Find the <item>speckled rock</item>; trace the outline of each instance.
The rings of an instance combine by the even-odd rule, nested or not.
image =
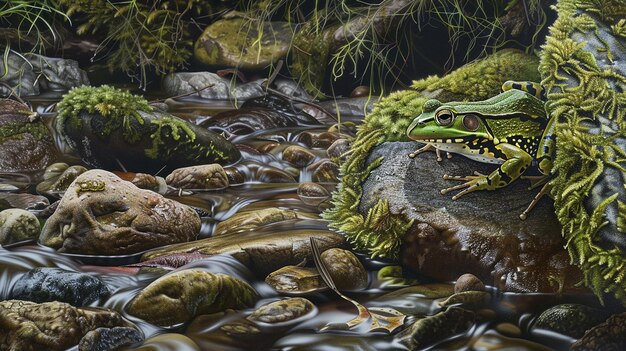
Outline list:
[[[0,172],[39,172],[52,162],[56,156],[56,149],[54,146],[52,135],[48,129],[36,116],[29,107],[17,101],[5,99],[0,99]]]
[[[257,28],[257,23],[247,21],[242,18],[229,18],[216,21],[208,26],[195,44],[194,49],[195,58],[200,62],[208,66],[235,67],[246,69],[263,69],[280,59],[285,57],[290,47],[293,30],[290,24],[285,22],[262,22],[262,28]]]
[[[345,139],[338,139],[330,145],[327,150],[327,154],[329,158],[333,159],[334,158],[341,158],[343,154],[347,152],[349,150],[351,143],[349,140]]]
[[[240,309],[252,306],[258,298],[256,291],[247,283],[237,278],[221,274],[215,274],[196,269],[188,269],[169,274],[154,281],[144,289],[128,304],[127,309],[129,313],[157,325],[166,326],[186,322],[199,315],[218,312],[228,309]]]
[[[315,310],[315,306],[308,299],[297,297],[293,297],[277,301],[261,306],[250,315],[247,319],[254,322],[260,322],[272,324],[288,322],[302,317],[310,313]]]
[[[265,95],[263,82],[266,80],[261,79],[245,83],[239,83],[229,78],[220,77],[217,73],[203,71],[205,72],[178,72],[167,75],[163,79],[162,85],[164,90],[168,95],[175,96],[190,94],[209,100],[228,100],[243,101]]]
[[[442,178],[443,174],[466,175],[475,172],[490,173],[494,167],[456,155],[450,160],[436,161],[435,153],[424,153],[413,159],[407,156],[418,147],[415,142],[386,142],[374,148],[368,159],[368,164],[383,156],[382,164],[373,170],[363,185],[363,195],[358,211],[364,215],[382,199],[389,200],[389,213],[400,214],[416,221],[403,237],[400,255],[404,265],[440,281],[453,280],[462,274],[472,273],[488,285],[493,285],[506,291],[529,292],[556,292],[561,286],[554,281],[559,281],[565,289],[571,288],[581,280],[581,273],[576,267],[571,265],[569,256],[564,248],[560,225],[555,216],[551,200],[547,197],[541,200],[525,221],[519,220],[519,215],[535,196],[536,191],[528,191],[528,181],[519,180],[502,189],[491,191],[479,191],[466,195],[455,201],[451,200],[451,195],[442,195],[439,190],[458,184]]]
[[[210,164],[208,165],[199,165],[176,169],[166,177],[167,184],[175,188],[190,189],[222,189],[229,186],[229,182],[228,177],[222,166],[218,164]]]
[[[446,310],[433,315],[420,319],[410,326],[396,335],[396,339],[411,350],[421,349],[436,341],[442,340],[446,338],[462,332],[466,330],[473,324],[474,316],[472,312],[456,307],[451,307]]]
[[[97,277],[84,273],[74,272],[59,268],[47,268],[36,268],[31,270],[20,278],[14,285],[10,294],[10,299],[31,301],[38,303],[55,301],[64,302],[77,307],[85,306],[104,298],[108,296],[110,292],[105,283]]]
[[[321,253],[321,259],[325,264],[338,290],[357,290],[365,288],[368,283],[368,275],[362,264],[356,256],[350,251],[338,248],[332,248]]]
[[[27,210],[41,210],[49,206],[50,204],[49,200],[45,197],[40,195],[35,195],[27,193],[3,193],[2,198],[8,207],[5,208],[17,208]],[[0,210],[5,209],[1,203],[0,205]]]
[[[118,313],[112,310],[89,308],[77,308],[65,303],[51,302],[39,304],[31,302],[15,300],[0,301],[0,343],[2,350],[41,351],[41,350],[62,351],[78,344],[82,337],[89,332],[100,327],[124,327],[135,328],[132,324],[126,320]]]
[[[573,351],[620,351],[626,349],[626,313],[622,313],[611,316],[604,322],[588,330],[577,342],[573,344],[570,350]]]
[[[55,212],[46,222],[39,238],[40,243],[54,248],[61,252],[101,255],[115,255],[135,253],[143,250],[174,243],[194,240],[200,229],[200,218],[193,209],[148,190],[139,189],[131,183],[120,179],[112,173],[101,170],[92,170],[82,174],[73,182],[65,193]]]
[[[265,282],[281,294],[288,295],[304,295],[327,290],[328,286],[324,282],[316,268],[294,266],[290,265],[281,268],[271,273],[265,278]]]
[[[607,317],[606,312],[601,310],[584,305],[576,304],[562,304],[550,308],[541,313],[532,327],[532,329],[547,329],[576,338],[580,338],[584,335],[586,331],[599,324],[605,321]]]
[[[8,209],[0,212],[0,245],[4,245],[30,239],[35,239],[38,237],[40,229],[40,225],[36,216],[30,212],[20,209]]]
[[[116,327],[112,328],[98,328],[87,333],[80,341],[78,347],[79,351],[106,351],[115,350],[125,346],[127,346],[138,343],[144,340],[143,334],[138,330],[134,328],[122,327]]]

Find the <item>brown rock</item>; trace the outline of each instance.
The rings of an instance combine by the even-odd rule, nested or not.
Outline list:
[[[308,213],[272,207],[259,210],[251,211],[242,211],[223,221],[217,224],[213,235],[220,235],[225,233],[234,232],[247,231],[272,223],[289,220],[300,219],[315,219],[319,218],[317,214]]]
[[[78,344],[82,337],[90,331],[102,327],[133,327],[135,326],[126,320],[118,313],[111,310],[91,308],[76,308],[66,303],[50,302],[39,304],[31,302],[16,300],[0,301],[0,350],[38,351],[43,350],[64,350]]]
[[[320,259],[325,263],[325,264],[338,290],[356,290],[366,288],[368,281],[368,275],[362,264],[354,254],[350,251],[338,248],[333,248],[322,252]]]
[[[468,273],[460,276],[457,280],[454,287],[454,293],[458,293],[466,291],[485,291],[485,286],[483,282],[479,278],[472,274]]]
[[[143,290],[129,303],[127,310],[131,314],[161,326],[168,326],[189,321],[199,315],[219,312],[229,309],[240,309],[252,306],[258,298],[256,291],[247,283],[237,278],[222,274],[215,274],[197,269],[189,269],[172,273],[155,280]]]
[[[46,168],[43,176],[44,180],[36,186],[36,191],[41,194],[47,194],[56,195],[65,191],[72,182],[81,174],[88,170],[82,166],[70,166],[65,163],[54,163]]]
[[[299,197],[304,203],[309,205],[316,206],[326,200],[330,197],[330,193],[322,186],[316,183],[310,182],[303,182],[298,186],[297,193]]]
[[[148,190],[139,189],[131,183],[122,180],[110,172],[99,170],[92,170],[80,175],[69,187],[54,213],[45,224],[39,239],[41,243],[63,252],[102,255],[117,255],[135,253],[151,248],[195,239],[200,229],[200,219],[193,209]]]
[[[295,145],[291,145],[284,149],[282,155],[282,159],[288,162],[297,167],[305,167],[309,165],[315,159],[315,155],[307,149],[301,146]]]
[[[278,292],[285,295],[303,295],[323,291],[328,289],[328,287],[324,282],[316,268],[294,266],[290,265],[281,268],[271,273],[265,278],[265,282],[272,287]]]
[[[47,166],[56,156],[56,150],[51,133],[41,121],[34,119],[37,115],[31,111],[29,107],[17,101],[6,99],[0,99],[0,172],[39,172]]]
[[[350,140],[344,139],[339,139],[337,140],[331,144],[327,150],[327,154],[329,158],[341,158],[344,153],[348,151],[351,144]]]
[[[319,183],[337,183],[339,174],[339,168],[337,164],[328,159],[321,159],[308,167],[307,170],[312,171],[312,181]]]
[[[305,260],[312,262],[312,252],[310,246],[311,237],[316,238],[321,250],[340,246],[344,239],[342,235],[329,230],[302,229],[301,230],[246,232],[240,233],[230,233],[182,244],[171,245],[165,248],[157,249],[146,252],[142,257],[142,261],[183,253],[189,253],[197,252],[205,255],[230,254],[249,268],[259,274],[266,274],[284,266],[297,264]]]
[[[315,306],[307,299],[299,297],[289,298],[273,302],[262,306],[253,312],[247,319],[254,322],[260,322],[272,324],[288,322],[306,315],[315,310]]]
[[[180,168],[175,170],[167,176],[166,181],[168,185],[178,188],[187,189],[222,189],[228,187],[229,183],[228,177],[222,166],[218,164],[210,164],[208,165],[202,165]]]

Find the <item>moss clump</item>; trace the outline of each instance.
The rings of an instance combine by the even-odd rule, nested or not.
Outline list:
[[[507,80],[539,80],[537,69],[539,62],[537,58],[516,50],[503,50],[484,59],[464,66],[443,77],[433,76],[414,82],[411,89],[392,93],[375,106],[373,110],[366,118],[349,152],[349,156],[340,169],[342,179],[338,191],[334,192],[332,199],[335,208],[325,211],[322,216],[331,221],[331,226],[344,233],[357,248],[366,250],[374,257],[394,258],[398,256],[402,237],[411,224],[402,214],[391,214],[388,207],[383,201],[371,208],[365,218],[358,210],[362,194],[362,184],[372,170],[380,165],[381,158],[367,165],[368,154],[377,145],[386,141],[408,141],[406,130],[413,118],[421,113],[422,106],[428,98],[423,95],[436,93],[441,101],[462,100],[482,100],[499,93],[502,83]]]
[[[618,189],[623,189],[621,177],[611,178],[609,174],[626,174],[626,151],[617,143],[626,137],[626,127],[623,120],[626,115],[626,77],[615,70],[611,64],[618,57],[611,51],[618,48],[607,45],[610,34],[623,38],[624,18],[626,7],[626,1],[572,0],[561,0],[557,6],[559,17],[552,27],[542,53],[540,69],[548,95],[547,109],[556,122],[557,153],[554,164],[555,177],[552,181],[557,216],[563,226],[563,233],[572,262],[578,265],[585,274],[585,282],[601,298],[604,293],[612,293],[626,306],[626,256],[623,250],[603,239],[603,233],[608,232],[622,238],[626,233],[624,222],[626,215],[625,199]],[[604,199],[591,201],[595,188],[604,184],[614,191],[603,192]]]
[[[137,143],[141,137],[141,133],[133,127],[130,118],[134,118],[141,126],[146,122],[137,111],[151,112],[153,109],[144,98],[107,85],[99,87],[84,86],[71,89],[58,104],[59,114],[56,121],[58,131],[62,133],[67,122],[77,129],[82,128],[81,114],[85,113],[92,114],[98,114],[107,118],[107,122],[96,132],[102,137],[107,137],[113,131],[123,127],[124,140],[130,143]]]

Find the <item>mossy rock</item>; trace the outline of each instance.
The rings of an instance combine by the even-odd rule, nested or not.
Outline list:
[[[288,22],[258,22],[247,20],[243,18],[231,18],[217,21],[208,26],[195,44],[194,48],[195,58],[200,62],[209,66],[230,67],[236,67],[244,69],[263,69],[285,57],[290,47],[293,29]]]
[[[626,306],[626,190],[623,186],[626,180],[626,128],[624,124],[626,113],[626,66],[622,59],[626,54],[626,1],[561,0],[557,6],[559,17],[551,28],[542,52],[540,71],[543,85],[547,88],[547,110],[556,121],[557,152],[553,170],[556,176],[551,182],[557,217],[561,222],[571,260],[583,270],[586,282],[601,298],[604,293],[613,294]]]
[[[230,164],[240,160],[241,154],[234,145],[218,134],[202,128],[162,111],[156,110],[143,98],[106,85],[97,88],[85,86],[71,90],[58,105],[59,114],[56,120],[56,128],[68,144],[78,152],[84,162],[94,168],[119,169],[121,164],[129,171],[152,173],[162,170],[171,171],[175,169],[200,164]]]
[[[363,192],[362,184],[372,171],[380,165],[382,159],[368,160],[369,155],[375,146],[387,141],[409,141],[406,135],[406,131],[413,118],[421,113],[424,102],[430,98],[436,98],[442,101],[473,101],[485,99],[499,93],[502,83],[508,79],[537,81],[539,77],[537,70],[539,61],[537,57],[515,50],[502,50],[481,60],[465,65],[443,77],[432,76],[413,83],[412,89],[393,93],[378,103],[367,117],[349,151],[350,155],[341,167],[342,181],[331,199],[335,207],[323,213],[325,218],[330,220],[332,226],[344,233],[356,249],[365,250],[375,257],[384,257],[397,258],[404,235],[413,223],[403,214],[390,212],[388,204],[377,205],[367,209],[365,214],[358,212]]]

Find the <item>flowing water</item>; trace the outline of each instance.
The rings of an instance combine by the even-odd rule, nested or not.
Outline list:
[[[305,296],[317,306],[315,310],[293,323],[255,326],[259,331],[254,333],[230,334],[219,328],[229,323],[240,323],[245,329],[245,319],[254,309],[199,316],[189,323],[162,328],[141,320],[127,313],[126,306],[140,290],[163,274],[124,265],[137,262],[140,255],[109,257],[63,254],[34,243],[26,243],[8,248],[0,248],[0,300],[6,299],[17,279],[34,267],[55,267],[96,275],[106,282],[112,293],[106,300],[94,302],[92,306],[117,310],[139,327],[146,337],[146,342],[131,349],[144,350],[394,350],[406,348],[387,333],[369,331],[362,327],[346,330],[319,331],[327,324],[348,321],[356,316],[358,310],[330,290]],[[242,150],[243,160],[234,166],[243,176],[243,181],[223,190],[195,192],[170,192],[167,196],[205,212],[199,239],[212,236],[216,224],[243,210],[257,210],[274,207],[318,214],[329,206],[328,201],[317,204],[305,203],[297,194],[298,182],[312,180],[312,170],[295,168],[281,159],[280,154],[288,145],[300,145],[311,149],[317,160],[326,157],[326,148],[310,148],[306,141],[328,130],[331,123],[325,120],[329,125],[306,127],[292,127],[258,131],[245,135],[232,134],[228,138]],[[574,339],[546,331],[531,330],[530,326],[538,313],[557,303],[576,302],[597,305],[596,298],[587,293],[578,295],[524,294],[502,293],[490,288],[491,301],[477,312],[481,320],[463,334],[436,343],[426,348],[444,350],[567,350]],[[387,286],[377,278],[378,269],[394,263],[375,261],[359,255],[369,273],[370,279],[368,289],[347,293],[351,298],[369,307],[392,307],[402,311],[414,311],[405,324],[420,317],[438,312],[438,300],[416,295],[384,296],[389,292],[407,285]],[[190,263],[176,269],[200,269],[215,273],[223,273],[248,281],[261,296],[255,307],[277,300],[282,297],[264,282],[263,278],[230,256],[219,255]],[[210,115],[230,107],[226,104],[218,105],[189,100],[173,104],[171,112],[194,123],[202,123]],[[298,219],[271,224],[244,235],[256,235],[266,232],[300,229],[327,229],[327,222],[321,219]],[[15,174],[1,174],[0,183],[13,185],[22,192],[33,192],[39,175]],[[51,100],[34,101],[42,115],[48,113]],[[519,336],[504,333],[503,322],[519,327]],[[331,182],[322,185],[332,192],[336,184]],[[406,276],[421,282],[430,282],[422,277]],[[359,117],[341,117],[345,120],[359,121]],[[65,155],[67,160],[77,162],[71,155]]]

